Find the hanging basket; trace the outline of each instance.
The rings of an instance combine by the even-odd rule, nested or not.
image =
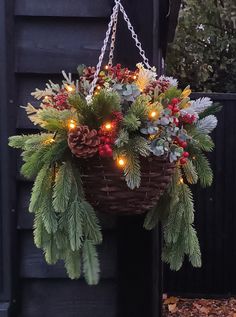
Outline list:
[[[87,200],[90,202],[97,211],[110,214],[121,215],[128,215],[141,214],[147,212],[156,205],[159,199],[166,189],[170,182],[175,166],[165,159],[154,157],[146,159],[143,159],[141,163],[141,171],[142,179],[140,187],[132,190],[128,188],[123,175],[123,171],[118,169],[117,168],[112,160],[102,160],[95,159],[88,161],[88,164],[84,167],[82,177]]]
[[[61,84],[47,83],[44,90],[36,89],[32,94],[41,104],[36,108],[29,102],[25,108],[29,119],[43,131],[35,134],[10,137],[10,146],[21,149],[23,162],[21,173],[27,178],[34,181],[29,207],[29,211],[34,213],[34,239],[36,246],[43,249],[47,263],[53,264],[62,259],[65,263],[68,274],[72,279],[79,278],[81,270],[79,263],[83,262],[83,273],[88,284],[97,284],[99,279],[99,264],[95,246],[102,242],[102,235],[96,211],[117,215],[128,215],[141,214],[150,211],[145,218],[144,227],[150,231],[161,219],[157,209],[153,208],[164,193],[163,211],[165,215],[164,239],[166,239],[163,257],[174,269],[179,270],[185,254],[190,255],[190,260],[194,266],[200,266],[201,262],[199,245],[193,225],[194,206],[191,191],[187,184],[195,184],[199,180],[204,187],[212,183],[212,172],[203,151],[212,151],[214,144],[208,134],[215,128],[218,119],[213,115],[216,110],[209,98],[205,97],[194,101],[190,101],[191,90],[187,87],[183,90],[179,89],[177,80],[171,77],[158,76],[155,67],[151,67],[140,42],[120,1],[116,0],[113,9],[98,63],[95,67],[78,66],[79,77],[74,81],[72,75],[62,72],[64,78]],[[113,54],[115,43],[118,12],[122,14],[142,59],[135,69],[130,70],[118,64],[113,66]],[[111,40],[108,64],[102,65],[110,36]]]

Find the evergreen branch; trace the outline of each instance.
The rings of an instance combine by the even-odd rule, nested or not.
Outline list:
[[[84,242],[83,249],[83,269],[84,275],[86,282],[90,285],[94,285],[98,284],[99,280],[99,273],[100,271],[99,267],[99,263],[96,249],[93,243],[89,240],[85,240]]]
[[[124,170],[125,179],[129,188],[132,189],[137,188],[140,186],[141,178],[140,164],[139,155],[135,152],[133,148],[129,148],[128,145],[125,148],[125,152],[126,162]]]
[[[188,183],[192,184],[196,184],[198,180],[198,175],[196,169],[191,160],[188,160],[186,164],[182,165],[182,168],[185,176],[188,182]]]
[[[128,110],[127,114],[135,116],[138,120],[142,122],[146,120],[148,117],[148,110],[147,104],[149,101],[149,97],[141,95],[140,96],[136,98],[136,99],[132,104]]]
[[[42,217],[40,212],[37,212],[35,215],[34,219],[33,232],[34,238],[34,242],[37,248],[43,248],[43,246],[47,244],[50,239],[50,236],[46,230],[44,225],[43,222]]]
[[[164,227],[164,238],[167,244],[174,243],[176,243],[180,234],[181,229],[182,219],[184,212],[184,205],[180,202],[179,202],[171,209],[170,207],[169,211],[169,215],[165,226]]]
[[[55,182],[53,190],[53,206],[57,213],[58,212],[63,212],[67,209],[70,198],[72,185],[72,177],[73,179],[72,169],[71,165],[69,161],[62,163],[56,175]]]
[[[73,251],[77,251],[81,248],[82,244],[83,232],[81,211],[78,200],[74,200],[70,205],[67,212],[67,216],[68,222],[67,227],[70,244],[71,250]]]
[[[199,179],[201,186],[204,187],[211,186],[213,179],[213,173],[209,162],[205,155],[202,153],[199,152],[194,156],[194,160],[192,161],[196,169]]]
[[[44,191],[43,189],[45,185],[49,181],[50,181],[51,176],[50,173],[50,169],[48,165],[46,164],[45,164],[40,171],[37,176],[34,183],[32,190],[29,207],[29,211],[31,212],[35,212],[39,210],[40,209],[40,205],[42,198],[42,194]]]
[[[199,114],[199,119],[202,119],[210,115],[213,115],[222,110],[222,105],[218,104],[219,103],[214,103],[213,105],[209,107]]]
[[[45,259],[48,264],[56,264],[57,260],[58,262],[59,256],[60,254],[56,244],[56,242],[53,234],[52,233],[49,237],[49,238],[48,242],[44,245],[43,250],[44,248]]]
[[[145,138],[141,136],[138,136],[134,137],[132,141],[131,141],[133,145],[133,149],[139,154],[144,157],[146,157],[150,155],[150,150],[149,141]]]
[[[13,147],[14,148],[25,150],[25,146],[26,142],[27,141],[33,136],[31,135],[15,135],[17,136],[13,136],[9,137],[9,146]]]
[[[115,144],[119,149],[119,147],[123,147],[124,145],[128,143],[129,139],[129,135],[127,131],[125,129],[121,129],[119,132],[117,139],[115,140]]]
[[[101,244],[102,242],[102,237],[101,228],[99,224],[99,221],[92,206],[87,202],[83,200],[80,204],[80,207],[82,211],[83,219],[83,226],[85,238],[89,240],[95,244]]]
[[[80,277],[81,273],[81,255],[80,251],[75,251],[75,252],[68,250],[65,257],[65,265],[69,278],[73,279],[77,279]]]
[[[201,133],[200,134],[197,130],[193,130],[195,131],[192,131],[192,135],[193,139],[192,138],[192,143],[200,149],[207,152],[211,152],[214,148],[214,143],[209,135]]]
[[[128,113],[123,119],[122,123],[125,128],[126,129],[131,132],[137,131],[140,127],[141,126],[141,122],[139,118],[137,117],[132,113]]]

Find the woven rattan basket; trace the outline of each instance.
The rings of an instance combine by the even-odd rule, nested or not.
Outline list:
[[[123,171],[117,168],[113,160],[98,160],[100,159],[92,160],[84,167],[82,176],[87,200],[90,202],[97,211],[111,214],[122,215],[142,214],[148,211],[155,206],[159,199],[166,189],[171,179],[175,165],[168,162],[167,160],[155,157],[144,159],[141,163],[141,183],[140,187],[133,190],[129,189],[126,183],[123,175]]]

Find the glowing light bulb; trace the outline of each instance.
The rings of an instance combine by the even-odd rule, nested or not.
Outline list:
[[[156,118],[158,114],[156,111],[152,111],[150,114],[151,119],[152,118]]]
[[[126,162],[125,159],[121,158],[120,157],[117,161],[118,165],[121,167],[123,167],[124,166]]]
[[[70,92],[74,91],[75,88],[74,87],[70,85],[66,85],[65,87],[68,92]]]
[[[110,122],[107,122],[105,125],[105,129],[107,130],[111,130],[112,126]]]
[[[48,101],[49,100],[49,96],[46,95],[44,98],[45,101]]]
[[[197,158],[194,156],[193,155],[192,160],[195,160]]]
[[[179,184],[183,184],[184,183],[184,179],[181,177],[179,180]]]
[[[76,126],[76,122],[74,120],[70,120],[68,124],[69,129],[74,129]]]
[[[97,86],[97,89],[100,90],[101,88],[101,86]]]
[[[136,74],[135,76],[134,74],[133,79],[136,80],[137,78]]]
[[[109,66],[107,64],[104,68],[106,69],[104,70],[108,70],[109,68]]]
[[[44,141],[44,144],[48,145],[46,144],[51,144],[55,142],[55,139],[51,138],[49,139]]]

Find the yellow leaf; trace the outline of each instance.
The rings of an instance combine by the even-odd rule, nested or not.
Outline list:
[[[175,304],[180,300],[176,297],[172,297],[174,296],[170,297],[166,299],[165,298],[164,304],[167,305],[171,304]]]

